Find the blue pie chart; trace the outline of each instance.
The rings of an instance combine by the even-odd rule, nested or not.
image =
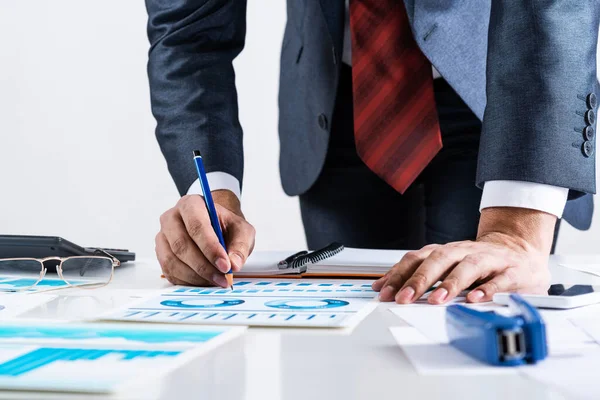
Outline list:
[[[246,301],[239,299],[171,299],[169,300],[165,300],[160,303],[162,306],[169,307],[177,308],[196,309],[205,309],[227,307],[235,306],[243,304]]]
[[[306,310],[329,309],[343,307],[349,305],[347,301],[336,299],[294,299],[290,300],[276,300],[265,303],[265,305],[272,308],[290,310]]]

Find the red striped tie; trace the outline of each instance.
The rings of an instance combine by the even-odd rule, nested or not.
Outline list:
[[[368,167],[400,193],[404,193],[442,147],[441,135],[435,105],[431,64],[420,50],[413,37],[405,8],[402,0],[350,0],[350,21],[352,40],[352,64],[355,139],[358,154]]]

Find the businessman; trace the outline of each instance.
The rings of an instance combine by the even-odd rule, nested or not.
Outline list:
[[[414,302],[435,282],[443,281],[428,299],[433,304],[445,303],[469,287],[468,301],[487,301],[498,291],[545,292],[549,282],[548,259],[558,218],[563,218],[579,229],[589,228],[593,207],[590,193],[595,193],[595,114],[597,106],[596,51],[599,18],[595,0],[446,1],[433,0],[287,0],[287,25],[282,46],[279,104],[280,164],[282,186],[288,195],[299,196],[308,247],[317,248],[335,240],[354,247],[413,249],[373,286],[383,301]],[[246,0],[146,0],[150,47],[148,69],[157,138],[182,198],[161,217],[161,229],[156,238],[156,252],[166,277],[175,284],[227,285],[223,274],[230,268],[240,270],[253,248],[255,231],[241,212],[240,195],[243,172],[242,130],[239,124],[233,61],[244,47]],[[228,253],[221,247],[211,227],[190,157],[194,148],[202,150],[226,240]]]

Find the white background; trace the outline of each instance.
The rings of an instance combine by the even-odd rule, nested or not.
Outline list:
[[[95,2],[74,0],[41,1],[0,0],[0,233],[59,235],[85,246],[128,247],[142,256],[154,255],[154,240],[160,214],[177,202],[178,195],[154,136],[155,122],[150,111],[146,64],[147,59],[146,14],[143,1],[104,0]],[[242,209],[257,229],[257,249],[297,249],[305,246],[297,199],[286,197],[281,188],[278,172],[277,103],[279,56],[285,20],[285,2],[281,0],[249,0],[247,46],[235,63],[242,125],[245,131],[246,168]],[[591,232],[579,232],[564,224],[558,247],[560,253],[597,252],[600,217],[596,216]]]

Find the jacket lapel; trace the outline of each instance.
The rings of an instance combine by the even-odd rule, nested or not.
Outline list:
[[[320,0],[321,9],[323,13],[333,45],[334,45],[336,60],[340,61],[342,52],[344,28],[345,4],[344,0]]]

